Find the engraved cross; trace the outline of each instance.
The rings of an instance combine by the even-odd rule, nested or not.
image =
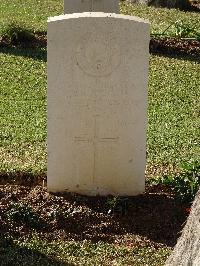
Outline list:
[[[82,142],[93,143],[95,147],[97,143],[102,142],[109,142],[107,143],[113,142],[117,142],[119,138],[120,137],[99,137],[97,132],[98,130],[98,120],[97,122],[98,115],[95,115],[94,118],[94,133],[93,137],[76,136],[75,137],[75,142]]]
[[[86,143],[92,143],[93,145],[93,182],[94,182],[96,174],[96,158],[97,148],[97,144],[101,142],[105,142],[112,143],[110,142],[116,143],[118,141],[119,137],[99,137],[97,131],[98,133],[98,119],[99,115],[94,115],[94,135],[92,137],[76,136],[74,140],[77,143],[85,142]]]

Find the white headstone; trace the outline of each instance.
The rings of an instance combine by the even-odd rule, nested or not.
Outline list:
[[[138,18],[129,16],[101,13],[81,13],[50,18],[48,24],[48,176],[48,190],[54,192],[63,191],[74,192],[89,195],[134,195],[144,192],[145,184],[146,131],[147,123],[147,90],[149,49],[149,23]]]
[[[66,14],[70,13],[93,12],[100,12],[115,13],[119,13],[119,0],[64,0],[64,13]]]

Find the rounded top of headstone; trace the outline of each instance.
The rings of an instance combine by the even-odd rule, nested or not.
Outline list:
[[[97,12],[84,12],[82,13],[77,13],[62,15],[51,17],[48,18],[48,22],[52,22],[66,20],[80,18],[112,18],[128,20],[134,21],[139,23],[143,23],[148,25],[150,24],[148,20],[145,20],[141,18],[134,16],[124,15],[111,13]]]

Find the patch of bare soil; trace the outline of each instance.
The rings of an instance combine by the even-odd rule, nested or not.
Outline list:
[[[151,38],[149,48],[151,53],[164,55],[168,55],[191,56],[196,58],[200,60],[200,41],[198,40],[189,39],[169,38]],[[27,39],[16,40],[10,43],[8,39],[4,37],[0,37],[0,47],[25,48],[32,48],[32,49],[40,47],[46,47],[47,43],[47,37],[46,32],[35,32],[32,39],[31,40]]]
[[[4,36],[0,37],[0,47],[15,48],[32,48],[32,49],[40,47],[46,47],[47,43],[47,36],[46,32],[34,32],[36,33],[31,33],[28,38],[24,35],[23,34],[19,37],[11,41],[8,37]]]
[[[195,57],[199,59],[200,59],[200,41],[196,40],[188,39],[168,38],[152,38],[150,42],[150,51],[151,53],[169,55],[179,55],[184,56],[186,55]]]
[[[0,235],[18,238],[30,238],[33,232],[48,240],[82,240],[87,239],[95,242],[101,240],[109,242],[119,243],[124,241],[128,244],[134,245],[134,239],[138,244],[138,239],[144,245],[151,243],[156,246],[161,245],[174,246],[188,215],[186,207],[177,202],[173,197],[166,189],[161,187],[147,188],[146,193],[139,196],[123,198],[103,197],[90,197],[72,194],[52,194],[48,193],[47,189],[41,186],[29,187],[28,186],[4,184],[0,186]]]

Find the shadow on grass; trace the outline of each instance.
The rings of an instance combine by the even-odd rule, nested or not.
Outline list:
[[[172,54],[168,53],[156,52],[151,52],[151,55],[162,57],[165,57],[173,59],[182,60],[189,61],[193,62],[200,63],[200,56],[198,57],[199,56],[194,56],[188,55],[184,53],[174,54],[176,53],[170,53]]]
[[[35,48],[25,48],[19,47],[21,48],[15,47],[0,47],[0,53],[3,53],[12,55],[17,56],[21,56],[34,59],[34,60],[38,60],[42,61],[47,62],[47,52],[46,48],[39,47]],[[164,46],[160,46],[156,48],[150,48],[150,54],[155,55],[162,56],[170,58],[181,59],[179,60],[193,61],[199,63],[200,63],[200,54],[189,54],[185,51],[182,51],[172,47],[169,49],[165,49],[165,47]]]
[[[166,57],[175,58],[183,60],[200,62],[200,50],[199,46],[200,42],[197,40],[184,39],[172,38],[160,38],[152,37],[150,42],[149,49],[150,53],[154,55],[164,56]],[[22,56],[32,58],[36,60],[41,60],[45,62],[47,61],[47,48],[46,50],[47,42],[47,32],[36,32],[33,41],[26,40],[26,41],[19,42],[15,44],[10,44],[5,40],[0,41],[0,52],[17,56]]]
[[[165,57],[174,58],[182,60],[193,61],[200,63],[200,41],[196,40],[186,40],[175,38],[151,38],[150,44],[149,47],[150,53],[153,55],[163,56]]]
[[[42,47],[29,48],[15,47],[0,47],[0,53],[11,54],[9,55],[20,56],[30,58],[35,59],[33,60],[38,60],[46,62],[47,60],[47,52],[46,48]]]
[[[18,27],[14,25],[12,25],[8,28],[8,32],[0,39],[0,52],[2,53],[11,54],[17,56],[22,56],[35,59],[36,60],[41,60],[46,62],[47,60],[47,53],[46,49],[47,43],[46,37],[46,32],[35,32],[35,33],[25,29]]]
[[[34,265],[42,266],[43,265],[48,266],[46,265],[59,266],[64,266],[69,265],[73,266],[75,264],[67,263],[63,263],[56,259],[49,256],[49,257],[42,253],[38,251],[30,249],[25,247],[21,247],[15,244],[12,240],[8,239],[3,236],[0,235],[0,264],[1,266],[5,265],[25,265],[29,266]]]
[[[181,0],[183,1],[172,1],[168,3],[168,1],[160,1],[160,3],[159,5],[159,1],[150,1],[152,2],[148,5],[153,7],[155,8],[174,9],[175,9],[186,12],[190,12],[199,13],[200,11],[200,5],[198,3],[194,4],[191,4],[190,1],[185,1]],[[193,2],[195,2],[194,0]]]
[[[0,185],[4,185],[8,183],[12,185],[17,185],[33,187],[37,185],[42,185],[42,186],[46,185],[46,183],[47,177],[45,172],[33,173],[34,172],[22,171],[17,170],[13,172],[6,172],[0,171]]]

